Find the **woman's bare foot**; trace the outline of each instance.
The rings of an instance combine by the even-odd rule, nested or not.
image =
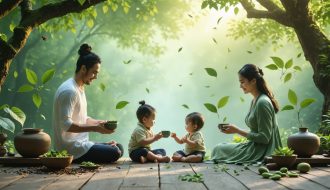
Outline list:
[[[147,162],[147,158],[146,158],[142,156],[140,158],[140,163],[142,163],[142,164],[146,162]]]
[[[166,162],[166,163],[170,162],[171,158],[170,160],[170,157],[166,156],[163,156],[157,159],[159,162]]]

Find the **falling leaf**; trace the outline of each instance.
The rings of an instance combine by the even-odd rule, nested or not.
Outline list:
[[[178,52],[181,52],[182,48],[181,46],[178,50]]]
[[[230,47],[229,49],[228,47],[227,52],[230,53],[231,51]]]
[[[214,43],[218,44],[217,43],[217,42],[215,38],[212,38]]]
[[[218,28],[214,27],[212,28],[215,30]]]
[[[17,78],[18,76],[18,72],[16,71],[14,71],[14,78]]]
[[[189,107],[185,104],[182,105],[182,106],[187,109],[189,109]]]
[[[240,101],[243,102],[245,102],[244,98],[240,97]]]
[[[104,92],[106,87],[104,83],[100,83],[99,88],[100,86],[100,89]]]
[[[177,85],[180,87],[182,87],[182,84]]]
[[[247,53],[252,54],[253,52],[248,50]]]
[[[40,114],[41,118],[44,120],[46,120],[46,117],[42,114]]]
[[[131,63],[132,60],[131,59],[127,61],[124,60],[123,62],[124,64],[128,64]]]
[[[193,75],[193,73],[189,73],[189,75]]]
[[[302,54],[303,53],[299,53],[297,56],[297,58],[300,58]]]
[[[217,77],[217,73],[215,69],[211,68],[205,68],[206,72],[211,76]]]
[[[149,89],[147,88],[146,87],[146,92],[149,93],[150,93]]]
[[[221,17],[217,20],[217,24],[219,24],[220,20],[221,22],[222,17]]]
[[[228,69],[227,65],[226,64],[225,69]]]
[[[46,41],[47,39],[47,37],[43,35],[42,37],[41,37],[43,41]]]
[[[129,105],[129,102],[125,101],[121,101],[117,103],[116,108],[116,109],[120,109],[124,108],[128,103]]]
[[[210,86],[208,85],[206,85],[205,88],[210,88]]]
[[[194,17],[190,14],[187,15],[192,18]]]

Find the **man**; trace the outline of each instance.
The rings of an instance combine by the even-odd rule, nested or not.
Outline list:
[[[74,156],[74,162],[91,161],[96,163],[113,162],[119,159],[123,154],[123,150],[122,145],[113,141],[106,143],[95,143],[89,140],[89,132],[97,132],[103,134],[110,134],[114,132],[113,130],[108,130],[103,126],[106,121],[93,119],[87,116],[87,103],[84,90],[84,85],[90,85],[93,80],[96,79],[100,69],[101,60],[95,53],[91,52],[91,47],[87,44],[82,44],[78,52],[80,56],[77,62],[75,76],[64,82],[58,89],[55,95],[54,101],[53,118],[53,123],[55,146],[56,150],[60,151],[62,150],[66,150]]]

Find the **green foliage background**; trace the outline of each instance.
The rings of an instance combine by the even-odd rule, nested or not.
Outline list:
[[[185,135],[184,119],[187,114],[194,111],[201,112],[207,119],[202,130],[205,138],[207,149],[211,150],[217,143],[231,141],[232,136],[219,133],[216,125],[226,117],[226,121],[247,129],[244,122],[252,97],[243,93],[239,86],[237,72],[245,63],[255,63],[264,70],[265,77],[282,107],[290,103],[287,96],[290,88],[295,91],[300,101],[307,98],[313,98],[317,101],[300,112],[301,124],[309,127],[310,131],[315,131],[319,128],[322,102],[322,96],[312,81],[312,69],[304,59],[292,33],[271,22],[256,22],[252,29],[243,23],[254,22],[246,19],[243,11],[237,12],[236,8],[228,8],[228,13],[211,10],[201,10],[201,1],[188,1],[178,0],[170,1],[127,1],[128,4],[120,4],[116,1],[110,1],[118,4],[102,4],[79,15],[71,15],[48,22],[32,34],[26,46],[15,59],[6,82],[0,95],[0,105],[7,104],[21,108],[28,115],[24,127],[32,127],[43,128],[51,135],[52,106],[54,94],[59,85],[74,74],[75,64],[78,57],[77,51],[81,43],[88,42],[102,59],[101,73],[96,81],[86,88],[88,104],[88,115],[94,118],[119,121],[119,127],[113,135],[104,135],[91,133],[91,139],[99,142],[115,140],[127,147],[130,135],[137,123],[135,113],[140,99],[157,108],[156,124],[153,130],[157,132],[165,129],[175,132],[180,136]],[[26,76],[26,69],[33,70],[39,78],[49,69],[55,69],[54,77],[40,89],[39,93],[42,100],[38,109],[32,99],[34,92],[17,92],[22,85],[29,83]],[[284,111],[277,115],[284,143],[286,136],[297,131],[299,125],[295,111]],[[272,57],[280,57],[283,61],[292,60],[292,65],[299,65],[301,71],[293,72],[289,80],[284,81],[280,72],[265,67],[274,63]],[[155,148],[162,147],[170,154],[184,147],[175,143],[174,139],[162,139],[151,145]],[[9,36],[11,28],[18,22],[17,15],[9,15],[0,25],[0,33]],[[219,117],[207,109],[203,104],[210,103],[216,104],[222,98],[228,96],[228,103],[217,110]],[[265,39],[271,30],[263,30],[265,25],[281,33],[271,36],[271,41]],[[324,22],[329,18],[320,13],[319,20]],[[21,129],[17,124],[15,134]],[[121,101],[127,102],[120,105],[116,108]],[[328,35],[330,30],[324,27]],[[255,40],[245,33],[253,35]],[[293,38],[292,42],[284,40]]]

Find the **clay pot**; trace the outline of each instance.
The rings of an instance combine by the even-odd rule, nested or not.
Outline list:
[[[66,157],[58,157],[60,158],[54,157],[41,157],[41,160],[42,164],[48,168],[53,169],[62,169],[67,167],[72,163],[73,157],[71,154],[70,156]]]
[[[6,156],[5,155],[7,152],[7,150],[5,146],[1,145],[0,146],[0,157]]]
[[[293,152],[298,155],[298,157],[308,158],[315,154],[318,150],[320,146],[320,139],[318,136],[313,133],[308,132],[308,128],[299,128],[299,132],[289,136],[287,142],[288,147],[295,151]]]
[[[14,139],[14,144],[16,149],[18,153],[24,157],[31,158],[35,158],[45,153],[49,150],[51,143],[51,139],[49,135],[47,133],[43,132],[43,129],[28,128],[24,128],[23,130],[24,131],[17,134]]]
[[[277,166],[282,167],[286,167],[290,168],[295,162],[297,157],[297,155],[288,156],[284,156],[272,155],[273,162],[276,163]]]
[[[0,146],[4,145],[4,144],[7,139],[7,134],[3,133],[0,133]]]

